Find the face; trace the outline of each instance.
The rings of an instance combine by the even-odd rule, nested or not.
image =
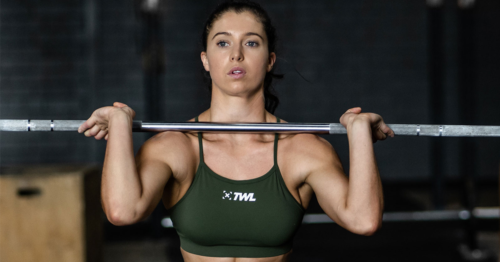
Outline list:
[[[261,24],[251,12],[244,12],[237,14],[234,12],[227,12],[213,24],[207,39],[207,47],[206,52],[201,52],[201,57],[205,70],[209,71],[212,79],[212,89],[217,89],[231,95],[240,95],[257,92],[262,89],[266,73],[271,70],[276,58],[275,54],[268,51],[268,41],[262,22]]]

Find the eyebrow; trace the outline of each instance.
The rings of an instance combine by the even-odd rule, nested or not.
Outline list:
[[[219,32],[215,34],[212,39],[213,40],[216,36],[221,35],[231,36],[232,34],[228,32]],[[252,32],[249,32],[245,34],[245,36],[249,36],[253,35],[257,36],[263,40],[263,37],[260,35],[256,33]]]

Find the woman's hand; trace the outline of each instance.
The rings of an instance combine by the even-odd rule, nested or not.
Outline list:
[[[380,115],[372,113],[361,113],[361,107],[356,107],[348,110],[342,115],[340,119],[340,123],[348,130],[352,127],[354,123],[358,121],[362,121],[369,124],[372,134],[372,139],[373,143],[379,140],[386,140],[387,136],[394,137],[394,131],[387,126]]]
[[[135,111],[129,107],[125,104],[119,102],[115,102],[112,106],[103,107],[98,109],[94,111],[90,118],[79,127],[78,132],[80,133],[84,132],[84,136],[90,137],[94,136],[97,141],[103,138],[108,139],[108,125],[109,121],[114,115],[119,114],[125,114],[129,117],[131,121],[135,116]]]

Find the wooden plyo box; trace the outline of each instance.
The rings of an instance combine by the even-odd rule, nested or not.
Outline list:
[[[96,168],[83,167],[53,167],[45,167],[13,168],[2,170],[0,177],[0,262],[102,262],[102,228],[100,194],[100,170]]]

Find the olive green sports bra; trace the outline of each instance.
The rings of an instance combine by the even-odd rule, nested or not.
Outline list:
[[[275,135],[274,148],[274,165],[269,172],[257,178],[248,180],[233,180],[220,176],[214,172],[205,164],[203,154],[202,133],[198,134],[199,141],[200,163],[192,183],[185,195],[169,210],[173,224],[180,238],[182,248],[187,252],[203,256],[216,257],[270,257],[288,253],[292,248],[292,239],[300,224],[305,210],[289,192],[281,175],[277,162],[277,152],[278,134]]]

